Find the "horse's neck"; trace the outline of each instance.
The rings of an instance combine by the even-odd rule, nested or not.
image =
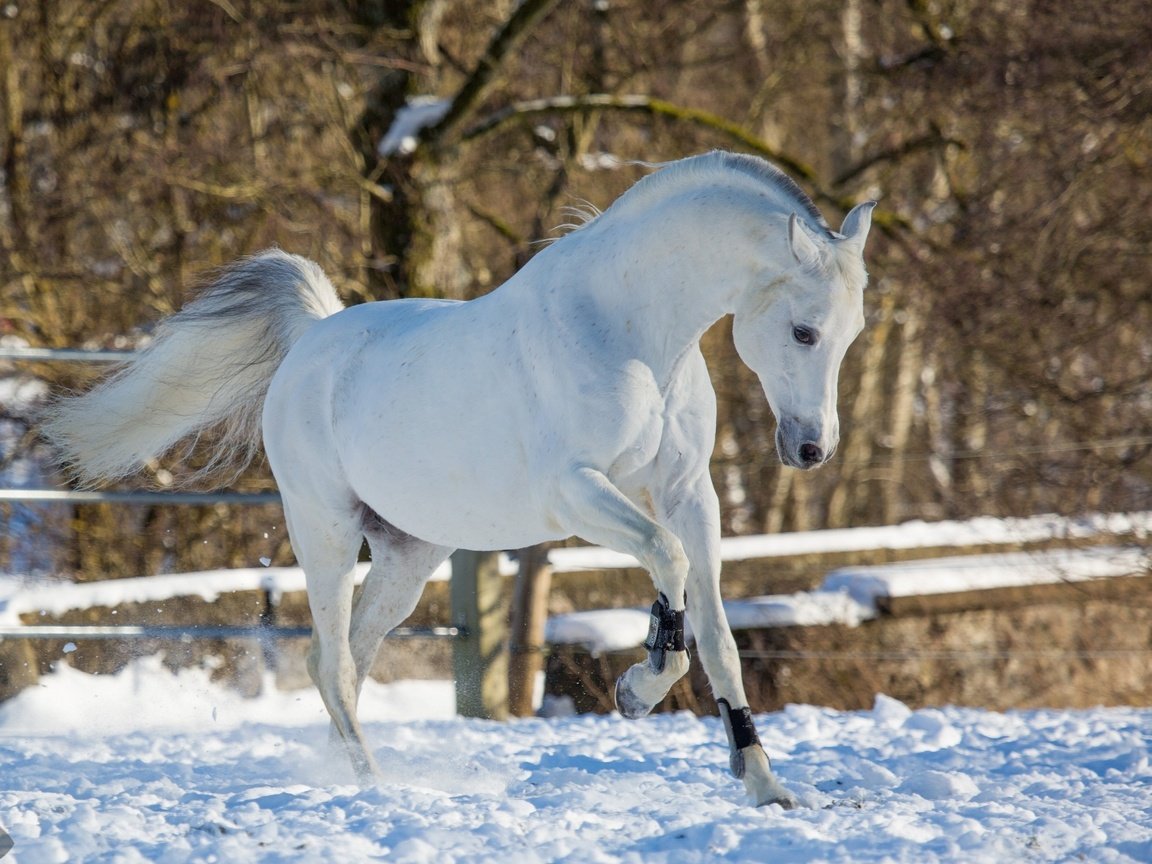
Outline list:
[[[628,343],[638,358],[666,374],[699,342],[704,332],[724,315],[732,311],[737,294],[749,280],[732,258],[735,250],[720,232],[699,224],[693,233],[657,230],[614,233],[611,225],[604,225],[597,237],[589,233],[585,247],[566,257],[568,287],[559,289],[567,294],[561,302],[571,303],[573,311],[588,310],[599,318],[597,325],[621,344]]]

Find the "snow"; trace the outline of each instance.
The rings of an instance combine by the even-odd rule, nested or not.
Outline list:
[[[614,715],[537,718],[498,723],[457,717],[451,681],[367,683],[359,714],[388,781],[366,789],[355,785],[341,757],[328,751],[327,716],[315,690],[279,691],[270,678],[254,700],[212,682],[210,669],[168,670],[155,657],[136,660],[116,676],[89,676],[59,661],[56,670],[0,707],[0,851],[7,831],[15,844],[3,861],[279,862],[284,861],[506,862],[1037,861],[1152,862],[1152,707],[998,713],[960,708],[913,709],[881,694],[870,711],[846,712],[801,705],[756,718],[760,734],[781,778],[804,805],[794,812],[752,808],[727,770],[728,751],[719,720],[675,713],[630,722]],[[816,592],[726,602],[733,627],[859,622],[875,615],[878,598],[1124,575],[1146,568],[1147,556],[1131,548],[970,556],[835,571]],[[726,559],[864,548],[936,548],[1108,533],[1142,539],[1148,535],[1149,514],[1068,519],[998,520],[725,540]],[[13,623],[24,610],[53,611],[261,588],[279,592],[304,588],[298,568],[256,568],[76,585],[0,578],[0,623]],[[548,640],[582,642],[604,651],[639,645],[648,633],[646,608],[561,615],[549,622]],[[594,548],[553,552],[555,569],[635,565]]]
[[[178,597],[197,597],[211,603],[224,593],[239,591],[268,590],[276,603],[285,592],[305,591],[305,575],[300,567],[271,567],[263,564],[259,567],[204,571],[75,583],[0,574],[0,626],[18,625],[22,614],[35,613],[57,615],[71,610],[116,606],[129,603],[158,602]],[[507,576],[516,574],[516,565],[506,554],[500,554],[498,564],[500,574]],[[451,562],[444,562],[433,574],[430,581],[448,581],[451,576]],[[355,579],[358,585],[367,574],[370,564],[361,563],[356,566]]]
[[[213,602],[223,593],[252,590],[270,590],[275,597],[285,592],[306,590],[303,570],[297,567],[262,567],[198,572],[76,583],[48,580],[36,581],[0,576],[0,625],[20,624],[20,615],[32,612],[56,615],[72,610],[116,606],[129,603],[159,602],[176,597],[199,597],[208,602]],[[357,566],[357,582],[362,581],[369,565],[365,564]]]
[[[209,682],[206,669],[167,673],[155,660],[142,660],[116,676],[90,677],[65,667],[0,707],[0,823],[15,843],[6,861],[247,862],[384,860],[417,864],[464,862],[610,862],[1023,861],[1147,862],[1152,859],[1152,768],[1148,759],[1152,709],[994,712],[951,708],[915,710],[881,695],[872,710],[852,713],[800,705],[757,718],[760,734],[781,777],[805,805],[796,811],[751,808],[727,770],[728,752],[718,719],[671,713],[636,721],[596,715],[499,723],[453,717],[450,682],[370,684],[361,706],[367,733],[389,781],[367,789],[353,785],[342,762],[327,752],[326,716],[315,692],[277,693],[246,700]]]
[[[917,596],[1144,575],[1149,567],[1149,555],[1143,548],[1096,548],[959,556],[877,565],[840,568],[829,573],[816,591],[724,601],[724,607],[732,630],[793,626],[813,626],[837,624],[853,627],[880,615],[880,603],[884,598]],[[647,610],[633,609],[580,611],[552,617],[547,623],[546,640],[551,644],[578,644],[594,654],[637,647],[646,641],[649,616]],[[685,635],[691,638],[690,615]]]
[[[1143,548],[1101,548],[1073,549],[951,557],[874,566],[841,568],[829,574],[822,583],[822,590],[846,592],[860,604],[873,605],[878,598],[916,596],[1048,584],[1140,575],[1146,572],[1150,564],[1148,554]]]
[[[1048,514],[1022,518],[978,517],[970,520],[927,522],[917,520],[895,525],[781,533],[777,534],[728,537],[721,540],[721,559],[727,561],[878,550],[938,549],[1035,543],[1053,540],[1076,540],[1108,535],[1145,540],[1152,532],[1152,512],[1103,514],[1091,513],[1072,518]],[[597,547],[553,549],[549,556],[555,572],[573,572],[589,569],[610,569],[639,566],[634,557]]]
[[[415,151],[421,131],[425,128],[433,126],[444,117],[451,105],[451,101],[427,96],[411,97],[406,105],[398,110],[392,124],[377,146],[378,155],[383,157],[398,154],[408,154]]]
[[[822,590],[810,592],[800,592],[789,595],[772,595],[725,602],[724,606],[732,629],[754,629],[768,627],[799,626],[816,626],[834,624],[857,625],[876,616],[875,603],[861,603],[844,590]]]
[[[14,414],[31,410],[48,395],[48,386],[43,382],[34,378],[23,376],[0,377],[0,404],[9,412]]]
[[[802,592],[789,595],[772,595],[723,602],[732,630],[800,625],[811,626],[841,623],[852,627],[877,615],[875,601],[859,602],[845,590]],[[631,649],[644,644],[648,634],[650,615],[648,609],[624,608],[620,609],[588,610],[551,616],[546,624],[545,641],[553,645],[580,645],[593,654]],[[693,641],[691,616],[686,621],[686,639]]]
[[[648,632],[650,617],[648,610],[632,608],[591,610],[551,616],[545,624],[545,641],[550,644],[582,644],[593,654],[631,649],[644,643]]]

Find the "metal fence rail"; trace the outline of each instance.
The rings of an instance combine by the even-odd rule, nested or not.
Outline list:
[[[98,349],[41,348],[31,347],[0,347],[0,359],[9,360],[19,360],[41,362],[123,362],[131,358],[136,352],[132,350]]]
[[[194,625],[14,625],[0,627],[0,641],[7,639],[34,639],[53,640],[60,639],[77,641],[94,640],[145,639],[188,642],[199,639],[277,639],[310,638],[313,632],[311,627]],[[387,635],[391,639],[440,638],[463,638],[467,634],[463,628],[448,626],[427,627],[398,627]]]
[[[0,489],[0,502],[49,503],[101,503],[159,505],[205,505],[217,503],[249,505],[277,505],[281,503],[281,495],[277,492],[245,493],[231,492],[174,492],[37,489]]]

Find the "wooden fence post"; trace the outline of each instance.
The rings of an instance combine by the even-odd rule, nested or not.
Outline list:
[[[534,714],[533,691],[536,678],[543,665],[543,651],[548,601],[552,576],[546,544],[519,550],[519,570],[513,592],[510,629],[509,686],[509,711],[512,716],[526,717]]]
[[[453,663],[456,686],[457,712],[461,716],[500,719],[508,718],[508,606],[498,565],[498,553],[459,550],[452,555],[452,576],[450,590],[452,624],[462,630],[462,635],[456,639],[453,654]]]

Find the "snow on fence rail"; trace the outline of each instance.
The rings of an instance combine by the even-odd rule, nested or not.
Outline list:
[[[839,624],[853,627],[891,612],[896,601],[916,597],[1071,583],[1144,575],[1149,570],[1149,555],[1145,550],[1136,548],[1099,547],[1090,549],[1070,549],[957,556],[832,570],[816,590],[784,595],[772,595],[725,601],[724,606],[732,630]],[[547,623],[546,640],[551,645],[578,645],[595,654],[640,647],[647,637],[649,614],[644,608],[580,611],[552,617]],[[691,641],[691,621],[687,621],[686,634]]]
[[[1048,515],[1003,519],[989,517],[933,523],[911,522],[900,525],[723,538],[720,557],[725,562],[816,554],[861,552],[878,549],[935,549],[1008,546],[1052,540],[1081,540],[1104,536],[1144,541],[1152,532],[1152,511],[1124,514],[1089,514],[1073,518]],[[30,612],[62,613],[71,610],[194,596],[211,603],[223,592],[266,591],[275,604],[284,593],[305,591],[305,578],[301,568],[265,566],[74,583],[51,581],[8,580],[6,591],[0,581],[0,626],[18,626],[20,615]],[[958,590],[956,584],[982,585],[1038,583],[1060,578],[1061,573],[1080,572],[1070,558],[1057,560],[1060,553],[1028,553],[1022,556],[964,556],[936,560],[930,569],[924,561],[865,568],[841,568],[825,584],[823,593],[847,591],[859,600],[859,591],[848,590],[850,581],[875,585],[879,579],[903,596]],[[640,567],[633,557],[599,547],[553,548],[548,556],[553,573],[575,573]],[[202,503],[201,493],[122,493],[150,495],[146,500],[123,498],[120,503]],[[73,500],[35,497],[52,490],[0,490],[0,500]],[[494,573],[502,577],[516,576],[519,564],[504,552],[495,556]],[[448,581],[461,566],[458,559],[444,562],[432,575],[432,581]],[[230,503],[276,503],[266,495],[242,495],[226,500]],[[797,623],[814,623],[825,610],[810,605],[811,612],[797,611]],[[1136,565],[1131,549],[1119,558],[1121,568]],[[364,580],[369,564],[357,564],[356,583]],[[1100,555],[1088,554],[1093,567],[1105,567]]]
[[[898,550],[959,548],[981,546],[1015,545],[1058,540],[1081,540],[1107,535],[1145,540],[1152,534],[1152,512],[1106,514],[1093,513],[1074,517],[1064,517],[1049,514],[1018,518],[979,517],[968,520],[935,522],[911,521],[897,525],[823,530],[724,538],[721,542],[721,557],[724,562],[815,554],[846,553],[880,549]],[[633,557],[601,548],[583,547],[551,550],[550,559],[554,572],[613,569],[639,566]]]

